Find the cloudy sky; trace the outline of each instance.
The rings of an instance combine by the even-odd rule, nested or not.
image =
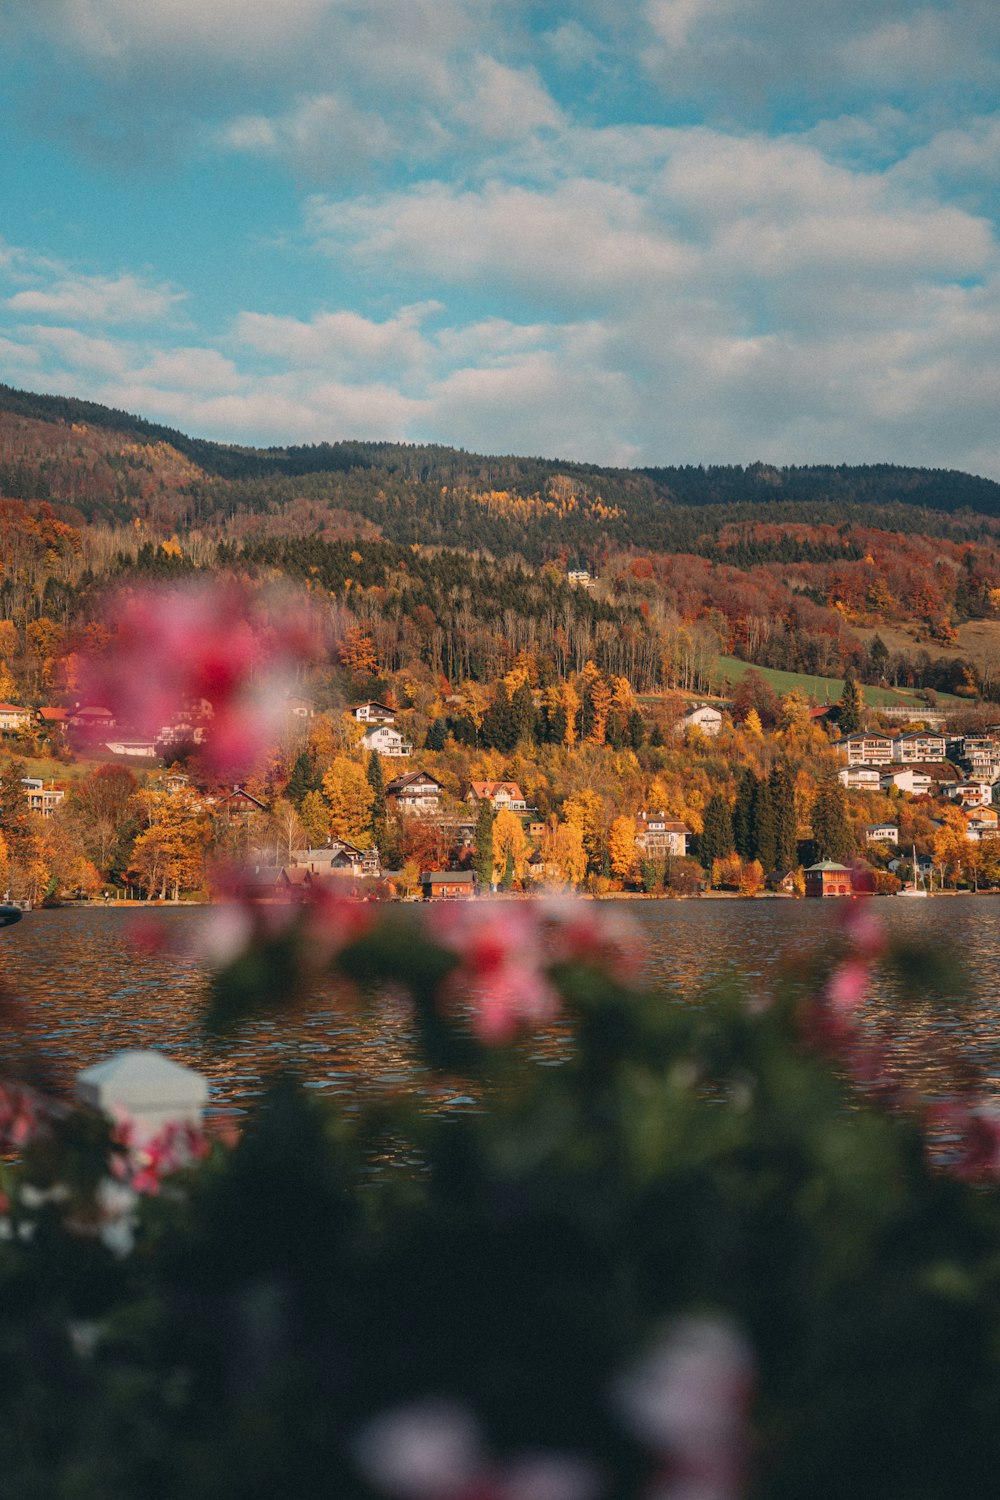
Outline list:
[[[1000,7],[995,0],[845,0],[810,7],[801,0],[194,0],[0,0],[0,379],[24,388],[93,398],[207,437],[262,444],[350,437],[440,441],[486,452],[530,453],[611,463],[888,461],[958,467],[1000,479]]]

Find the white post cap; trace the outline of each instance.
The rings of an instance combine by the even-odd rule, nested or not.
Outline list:
[[[168,1124],[178,1121],[200,1127],[209,1092],[208,1080],[196,1071],[176,1062],[164,1054],[153,1050],[126,1050],[80,1072],[76,1080],[76,1095],[82,1102],[97,1108],[109,1116],[126,1115],[132,1120],[138,1133],[148,1137],[156,1134]]]

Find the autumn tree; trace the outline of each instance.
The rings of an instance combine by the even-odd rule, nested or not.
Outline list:
[[[635,819],[626,815],[620,815],[612,821],[608,837],[608,854],[612,873],[622,879],[627,878],[635,866],[637,854],[636,843],[636,826]]]
[[[372,636],[362,630],[361,626],[353,625],[347,629],[339,649],[339,657],[342,664],[352,675],[362,678],[375,676],[380,668]]]
[[[306,793],[298,809],[299,815],[309,848],[322,848],[327,842],[330,830],[330,810],[320,790],[312,790]]]
[[[146,788],[137,797],[144,824],[133,844],[128,870],[151,896],[157,894],[164,900],[171,893],[176,900],[181,891],[200,887],[205,881],[205,855],[212,836],[212,823],[197,798],[187,787],[173,790]]]
[[[322,789],[329,810],[328,831],[332,838],[342,840],[360,847],[369,847],[371,840],[371,821],[374,798],[371,786],[363,766],[345,756],[336,756],[323,778]]]
[[[514,878],[523,880],[530,847],[521,819],[509,809],[501,809],[494,817],[492,829],[493,853],[493,875],[496,880],[509,864]]]
[[[75,782],[65,805],[65,814],[76,830],[84,852],[107,878],[125,869],[131,842],[137,830],[135,798],[140,786],[129,767],[107,764],[98,767],[88,776]]]
[[[563,822],[552,816],[547,823],[542,835],[540,850],[548,883],[575,888],[583,882],[587,868],[587,855],[583,843],[582,830],[578,824]]]

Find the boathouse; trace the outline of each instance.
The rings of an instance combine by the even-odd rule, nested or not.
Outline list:
[[[852,896],[852,873],[849,867],[831,861],[821,861],[804,870],[805,890],[806,897],[840,896]]]

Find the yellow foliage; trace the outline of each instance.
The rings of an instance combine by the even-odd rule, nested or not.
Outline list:
[[[613,819],[608,838],[608,854],[613,873],[623,878],[629,874],[636,862],[637,852],[635,841],[636,835],[636,824],[634,818],[622,815]]]

